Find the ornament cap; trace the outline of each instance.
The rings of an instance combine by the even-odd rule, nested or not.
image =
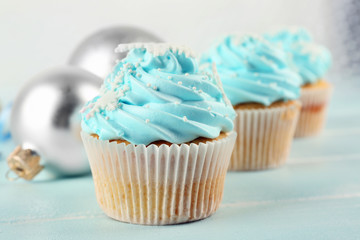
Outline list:
[[[40,160],[40,156],[34,151],[30,149],[23,149],[19,146],[17,146],[12,153],[8,156],[7,161],[8,165],[10,168],[6,176],[10,180],[15,180],[14,178],[10,178],[8,175],[10,170],[11,170],[20,178],[22,178],[26,180],[31,180],[44,168],[43,166],[39,164]]]

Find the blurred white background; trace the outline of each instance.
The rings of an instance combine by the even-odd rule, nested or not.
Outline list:
[[[0,0],[0,27],[1,31],[0,46],[0,88],[5,88],[9,85],[19,85],[37,73],[49,67],[65,64],[75,46],[88,35],[101,28],[116,25],[131,25],[140,27],[148,30],[168,41],[188,44],[199,52],[206,49],[220,35],[236,32],[262,32],[279,25],[301,25],[309,29],[313,34],[316,41],[332,48],[336,42],[333,23],[339,21],[333,13],[339,3],[352,2],[352,0],[300,0],[222,0],[218,1],[202,0],[127,0],[105,0],[101,1],[89,0],[34,0],[30,1],[12,0]],[[338,57],[334,57],[334,65],[337,65]]]

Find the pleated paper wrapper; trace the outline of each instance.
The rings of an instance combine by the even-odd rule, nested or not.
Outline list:
[[[244,171],[268,169],[278,167],[284,164],[288,157],[295,130],[296,125],[298,118],[301,105],[299,101],[294,101],[290,104],[271,108],[251,109],[236,109],[237,116],[234,122],[234,129],[238,134],[229,167],[229,171]]]
[[[225,177],[236,137],[236,133],[232,132],[222,139],[196,144],[174,144],[170,146],[163,144],[159,146],[152,144],[148,146],[142,145],[136,145],[99,140],[83,131],[81,134],[91,167],[98,202],[103,211],[110,217],[120,221],[138,224],[153,225],[160,225],[173,224],[194,221],[208,217],[216,211],[222,199]]]
[[[329,87],[323,88],[305,88],[301,89],[301,94],[300,99],[302,106],[298,123],[295,133],[295,137],[302,137],[313,136],[319,134],[323,129],[325,123],[327,110],[329,100],[331,96],[333,88],[329,84]]]

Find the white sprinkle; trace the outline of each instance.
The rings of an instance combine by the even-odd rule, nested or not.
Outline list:
[[[181,103],[177,101],[173,102],[177,105]]]
[[[168,76],[168,79],[171,80],[173,79],[172,76]]]
[[[185,76],[189,76],[189,73],[185,73]]]
[[[225,113],[225,117],[228,117],[230,115],[226,114]]]
[[[141,64],[137,63],[136,62],[135,67],[139,67],[140,65]]]
[[[130,69],[129,68],[128,73],[132,73],[132,70]]]
[[[121,107],[122,104],[120,103],[118,103],[118,107]]]
[[[119,44],[115,50],[115,52],[119,53],[120,52],[125,52],[135,48],[141,49],[145,49],[154,56],[160,56],[164,55],[167,51],[171,51],[174,53],[183,54],[187,57],[196,57],[196,53],[195,55],[192,50],[187,47],[182,45],[178,45],[162,43],[132,43],[128,44]]]
[[[124,91],[120,90],[117,92],[117,94],[119,97],[123,97],[124,95]],[[115,94],[116,94],[116,90],[114,89]]]
[[[258,73],[254,73],[254,76],[259,76],[259,74]]]
[[[183,118],[183,121],[186,121],[184,122],[188,121],[187,117],[185,115]]]
[[[208,111],[211,111],[212,110],[211,107],[208,107]]]
[[[137,77],[141,77],[141,74],[139,73],[136,74]]]
[[[149,83],[146,84],[147,87],[151,87],[151,84]]]
[[[109,117],[107,116],[106,115],[105,120],[109,120]]]
[[[157,90],[157,87],[155,86],[152,88],[155,90]]]
[[[182,85],[182,82],[180,81],[179,80],[178,85]]]
[[[192,87],[193,90],[197,90],[196,89],[195,85],[194,87]]]
[[[148,123],[151,121],[148,119],[146,119],[145,122]]]
[[[277,83],[273,82],[275,83],[270,83],[269,86],[272,87],[277,87]]]
[[[161,71],[161,69],[159,68],[156,70]]]
[[[141,61],[139,62],[143,61],[143,58],[139,58],[138,61]]]
[[[207,76],[203,76],[202,79],[205,80],[207,79]]]
[[[149,105],[145,105],[145,108],[149,108]]]
[[[203,93],[203,91],[201,90],[198,91],[199,93]]]
[[[115,63],[117,64],[121,61],[118,59],[114,61],[116,62]]]

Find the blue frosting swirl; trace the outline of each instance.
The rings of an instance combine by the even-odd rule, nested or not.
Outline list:
[[[285,53],[261,37],[255,36],[245,36],[241,38],[236,36],[227,36],[218,44],[211,48],[208,52],[203,54],[201,61],[203,63],[210,63],[215,62],[226,93],[233,105],[244,103],[256,102],[268,106],[277,101],[281,100],[285,101],[289,100],[298,99],[300,92],[300,79],[299,75],[289,68],[287,58]]]
[[[278,44],[284,51],[288,53],[289,58],[292,64],[292,68],[299,73],[302,79],[302,85],[308,83],[314,83],[324,76],[328,70],[331,64],[331,54],[329,50],[323,46],[314,43],[310,34],[308,31],[302,28],[287,28],[289,29],[284,29],[271,34],[265,34],[265,38],[274,43]]]
[[[297,42],[312,42],[313,38],[311,34],[306,29],[298,27],[291,27],[289,28],[277,30],[267,33],[264,34],[264,38],[272,42],[274,42],[280,45],[280,46],[283,44],[288,47]]]
[[[97,134],[101,140],[123,139],[133,144],[149,144],[158,140],[162,140],[172,143],[183,143],[191,141],[199,137],[214,138],[218,137],[221,132],[228,132],[232,130],[235,113],[214,75],[200,73],[195,59],[184,52],[175,48],[165,48],[160,54],[150,50],[159,46],[155,45],[148,48],[142,47],[131,49],[126,58],[117,64],[111,74],[106,78],[98,96],[86,104],[82,111],[82,131]]]

